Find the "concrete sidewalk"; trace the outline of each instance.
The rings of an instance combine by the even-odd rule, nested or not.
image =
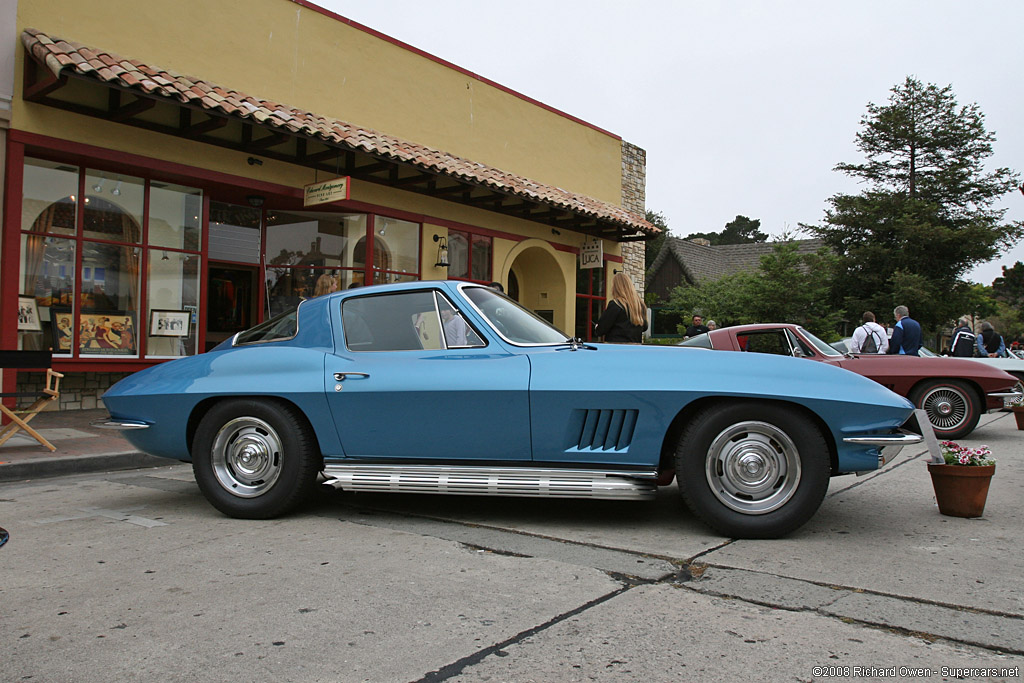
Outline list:
[[[105,409],[42,412],[30,422],[30,426],[51,442],[58,449],[52,453],[24,431],[20,431],[0,447],[0,481],[14,481],[61,475],[171,465],[178,461],[146,455],[138,451],[124,439],[120,431],[92,427],[91,422],[109,417]]]

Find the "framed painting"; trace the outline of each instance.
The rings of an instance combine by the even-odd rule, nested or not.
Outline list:
[[[18,320],[17,331],[40,331],[42,330],[36,298],[32,296],[19,295],[18,314]]]
[[[149,336],[172,337],[189,337],[192,314],[189,310],[151,310],[149,330]]]
[[[79,355],[137,355],[138,350],[133,313],[124,311],[98,312],[97,311],[79,313]]]
[[[62,354],[71,354],[73,341],[73,315],[71,307],[57,306],[52,306],[50,310],[53,335],[54,352]]]

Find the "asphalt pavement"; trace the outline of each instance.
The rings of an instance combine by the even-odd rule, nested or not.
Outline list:
[[[188,466],[139,454],[117,433],[90,426],[105,410],[41,414],[32,424],[59,448],[55,454],[21,435],[0,448],[0,523],[11,531],[11,542],[0,551],[0,640],[13,645],[0,661],[0,680],[176,680],[417,681],[738,680],[754,675],[770,680],[903,679],[1018,681],[1024,668],[1024,440],[1010,412],[988,413],[964,445],[990,447],[998,463],[983,518],[943,517],[935,506],[923,447],[908,448],[878,473],[833,478],[823,506],[806,526],[781,540],[747,541],[717,537],[685,511],[673,486],[646,502],[540,500],[388,494],[324,494],[293,515],[277,520],[244,521],[225,518],[202,500]]]

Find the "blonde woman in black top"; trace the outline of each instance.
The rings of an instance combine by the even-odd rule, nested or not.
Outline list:
[[[597,324],[595,334],[604,337],[605,342],[622,343],[641,343],[643,332],[647,325],[645,307],[629,277],[620,272],[614,275],[612,283],[611,298],[604,313]]]

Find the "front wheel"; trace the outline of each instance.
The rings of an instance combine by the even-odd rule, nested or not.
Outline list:
[[[950,379],[926,381],[915,387],[908,397],[917,408],[923,409],[939,440],[956,440],[964,437],[974,430],[979,421],[983,408],[977,393],[961,381]]]
[[[831,471],[828,447],[820,431],[808,418],[781,406],[745,403],[710,406],[694,416],[680,438],[676,453],[676,467],[681,495],[689,508],[710,527],[723,535],[739,538],[774,538],[782,536],[803,525],[818,510],[826,492]]]
[[[202,418],[196,433],[193,450],[193,470],[199,488],[213,506],[228,516],[249,519],[268,519],[284,514],[312,493],[321,464],[314,437],[303,415],[290,404],[269,399],[233,399],[217,404]]]

